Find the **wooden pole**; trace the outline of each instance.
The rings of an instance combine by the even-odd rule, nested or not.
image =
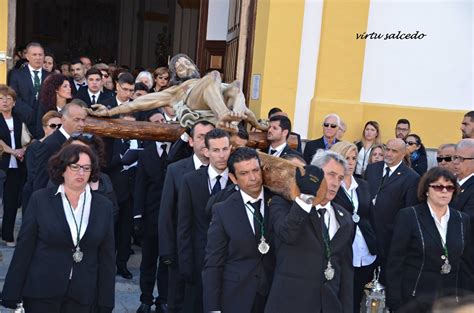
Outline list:
[[[241,7],[240,19],[239,28],[239,36],[237,56],[236,75],[236,79],[243,83],[244,79],[245,65],[247,45],[248,32],[249,10],[250,4],[250,0],[242,0]]]

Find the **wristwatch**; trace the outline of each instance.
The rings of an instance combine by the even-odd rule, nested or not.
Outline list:
[[[299,198],[307,204],[312,204],[315,197],[312,195],[305,194],[301,194],[300,193]]]

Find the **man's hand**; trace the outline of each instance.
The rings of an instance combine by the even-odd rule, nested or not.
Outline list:
[[[172,254],[168,255],[159,256],[164,264],[169,266],[175,263],[176,261],[176,256]]]
[[[86,109],[87,113],[90,115],[100,117],[110,117],[109,111],[107,107],[101,104],[95,104],[91,106],[91,109]]]
[[[307,165],[304,167],[305,173],[303,176],[300,168],[296,168],[296,174],[295,172],[296,181],[301,193],[305,194],[310,195],[316,196],[318,190],[324,178],[324,174],[323,170],[318,167],[311,165]]]

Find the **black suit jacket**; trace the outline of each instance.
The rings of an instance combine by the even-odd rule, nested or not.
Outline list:
[[[85,233],[80,242],[80,247],[84,254],[82,262],[74,263],[72,256],[74,246],[69,226],[66,219],[60,194],[55,195],[58,187],[53,187],[36,191],[31,197],[28,209],[23,219],[17,245],[6,278],[2,294],[2,299],[19,301],[22,297],[39,298],[46,298],[61,297],[67,295],[81,304],[89,305],[97,301],[98,306],[114,307],[115,263],[112,203],[104,197],[92,191],[91,210],[88,225]],[[72,270],[72,279],[69,278]]]
[[[37,110],[38,108],[38,101],[36,98],[36,93],[34,89],[33,81],[28,67],[27,65],[23,67],[12,71],[10,79],[10,86],[14,89],[17,94],[17,99],[15,105],[14,111],[18,113],[22,121],[26,123],[31,131],[33,132],[36,130],[29,127],[34,125]],[[41,78],[42,84],[50,72],[41,69]]]
[[[414,297],[424,301],[432,302],[437,298],[448,295],[458,295],[460,290],[455,290],[469,288],[464,283],[472,283],[472,263],[470,258],[471,242],[469,217],[464,213],[451,209],[446,238],[451,273],[442,275],[440,271],[444,261],[440,256],[444,254],[441,238],[427,204],[423,203],[415,206],[402,209],[397,215],[390,252],[386,268],[387,274],[387,299],[391,309],[397,309],[401,305],[410,302]]]
[[[326,148],[324,142],[324,136],[321,138],[307,142],[305,146],[304,153],[303,153],[305,161],[309,164],[310,164],[313,157],[319,148],[320,149],[326,150]],[[336,139],[335,143],[340,141]]]
[[[460,188],[460,190],[455,199],[451,202],[452,207],[468,215],[470,219],[471,225],[474,223],[474,176],[466,181]],[[471,238],[474,238],[474,231],[471,227]],[[472,260],[474,263],[474,249],[470,251],[473,253]]]
[[[134,216],[138,215],[142,215],[143,220],[149,225],[154,225],[155,229],[158,223],[158,219],[163,187],[166,173],[167,161],[159,156],[155,142],[154,142],[141,151],[139,154],[136,177],[134,201]]]
[[[179,161],[168,166],[164,182],[163,193],[160,204],[158,227],[159,239],[159,252],[160,256],[175,256],[177,253],[177,220],[178,214],[177,210],[178,194],[184,174],[195,171],[193,159],[192,156]]]
[[[60,150],[62,146],[66,141],[66,137],[62,134],[60,130],[58,129],[45,139],[39,147],[37,151],[36,176],[33,183],[33,191],[46,187],[49,179],[48,170],[48,162],[51,156]]]
[[[370,253],[373,255],[377,255],[377,238],[375,230],[375,221],[374,212],[370,195],[368,183],[362,179],[355,177],[352,178],[356,180],[358,186],[356,191],[359,204],[357,213],[361,220],[357,223],[366,242]],[[341,186],[333,201],[341,206],[351,214],[354,214],[354,207],[350,199]],[[354,226],[353,241],[355,237],[355,228]]]
[[[22,122],[17,114],[13,113],[12,116],[13,120],[14,130],[15,145],[16,149],[20,149],[22,147],[21,144]],[[4,141],[8,146],[12,147],[10,132],[8,126],[5,121],[3,114],[0,114],[0,139]],[[11,154],[5,153],[0,161],[0,169],[5,171],[9,169],[10,158]],[[24,163],[17,160],[18,167],[21,169],[25,169],[24,167]]]
[[[264,205],[265,237],[270,246],[270,252],[264,255],[258,251],[256,238],[251,226],[243,200],[240,192],[235,192],[226,200],[214,205],[211,223],[209,227],[204,268],[202,273],[203,283],[204,311],[221,311],[231,313],[251,312],[256,293],[268,295],[275,263],[271,224],[269,222],[270,213],[268,204],[271,199],[270,191],[264,190]]]
[[[352,254],[352,240],[353,224],[349,213],[336,203],[332,203],[340,227],[330,242],[331,262],[335,272],[334,278],[329,281],[325,280],[324,273],[328,261],[326,257],[321,225],[318,213],[308,213],[295,202],[291,203],[275,195],[270,204],[270,221],[274,228],[275,240],[276,267],[270,292],[265,310],[266,313],[294,313],[331,312],[338,313],[353,312],[353,277]]]
[[[71,88],[71,91],[73,96],[77,93],[80,88],[78,89],[76,86],[74,79],[71,77],[70,76],[69,80]],[[86,80],[84,86],[81,87],[87,87],[87,85]]]
[[[381,160],[380,162],[369,164],[365,172],[365,178],[369,185],[371,199],[374,199],[377,195],[374,207],[376,230],[379,242],[380,253],[384,256],[388,253],[394,225],[395,217],[399,210],[408,206],[418,204],[417,193],[417,188],[419,180],[419,175],[402,162],[381,187],[385,163]]]
[[[186,174],[183,179],[179,190],[178,207],[178,222],[177,222],[179,267],[180,271],[186,279],[195,279],[196,275],[200,275],[203,265],[208,230],[211,216],[205,212],[206,205],[210,197],[208,173],[208,168],[201,168],[196,171]],[[230,179],[228,179],[226,184],[231,184]]]
[[[88,92],[88,88],[87,86],[83,86],[75,93],[74,98],[80,99],[84,101],[87,105],[90,108],[92,104],[91,99]],[[96,103],[101,104],[106,100],[113,97],[115,98],[113,93],[105,89],[99,93],[99,97],[96,99]]]

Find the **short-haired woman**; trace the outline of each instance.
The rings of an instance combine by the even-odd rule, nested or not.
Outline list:
[[[13,309],[22,300],[27,313],[91,312],[97,304],[99,313],[112,312],[114,305],[115,263],[112,203],[103,196],[91,190],[89,182],[97,178],[99,174],[99,163],[96,156],[88,147],[77,145],[68,145],[49,160],[49,170],[52,181],[59,186],[37,190],[32,196],[20,231],[18,243],[6,277],[2,293],[2,305]]]
[[[462,212],[450,208],[449,204],[456,195],[458,188],[456,178],[452,173],[445,169],[434,167],[427,172],[421,179],[418,188],[418,197],[421,204],[400,210],[395,221],[391,247],[386,266],[387,298],[387,304],[392,311],[403,310],[404,306],[417,306],[417,312],[431,312],[431,307],[435,299],[445,296],[452,296],[457,297],[462,295],[462,290],[468,288],[472,281],[471,244],[471,238],[469,216]]]

